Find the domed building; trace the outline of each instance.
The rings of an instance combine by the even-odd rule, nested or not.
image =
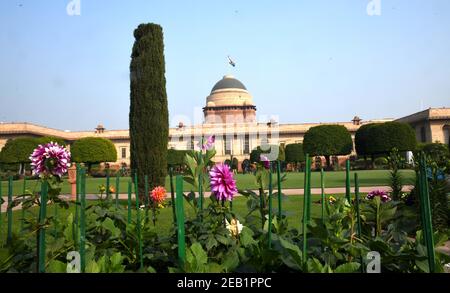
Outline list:
[[[272,120],[258,122],[256,116],[256,106],[251,95],[243,83],[231,75],[226,75],[214,85],[210,93],[206,98],[206,104],[203,109],[204,117],[204,123],[191,125],[180,122],[176,127],[169,129],[169,148],[180,150],[186,150],[199,149],[199,144],[210,136],[215,135],[215,144],[216,154],[214,158],[214,162],[223,162],[227,160],[236,160],[240,170],[244,161],[249,161],[251,151],[260,145],[287,145],[295,143],[302,143],[305,133],[312,127],[324,124],[322,123],[293,123],[287,124]],[[8,140],[20,137],[32,137],[51,136],[63,139],[69,144],[80,138],[93,136],[109,139],[114,143],[118,156],[116,163],[110,162],[112,166],[130,166],[130,139],[128,130],[107,130],[101,123],[94,130],[80,131],[64,131],[43,126],[20,122],[0,123],[0,151]],[[385,119],[363,120],[356,115],[352,120],[325,124],[344,125],[349,131],[353,139],[357,130],[363,125],[369,123],[381,123],[393,120],[410,124],[416,131],[417,140],[421,142],[439,141],[448,144],[450,137],[450,108],[432,108],[398,119]],[[338,161],[342,163],[348,156],[339,156]],[[285,107],[299,107],[295,103]],[[185,113],[190,113],[188,108]]]
[[[243,83],[237,79],[230,75],[225,75],[222,79],[215,84],[206,100],[206,105],[203,109],[206,124],[221,123],[256,123],[256,106],[254,105],[252,97]]]

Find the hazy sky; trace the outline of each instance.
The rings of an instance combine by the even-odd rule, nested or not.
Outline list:
[[[193,120],[195,110],[204,106],[206,97],[215,83],[225,74],[233,74],[244,83],[253,96],[261,119],[266,115],[277,115],[281,123],[348,121],[355,115],[368,119],[404,116],[429,107],[450,107],[450,0],[381,0],[381,15],[369,16],[366,11],[369,0],[290,1],[236,0],[219,1],[81,0],[80,16],[68,16],[66,9],[69,0],[5,0],[0,2],[0,121],[25,121],[60,129],[91,130],[100,122],[108,129],[128,129],[129,95],[129,69],[131,49],[134,41],[133,30],[141,23],[154,22],[162,25],[164,33],[167,87],[171,125],[175,125],[180,115]],[[237,63],[236,69],[227,64],[226,55],[231,55]]]

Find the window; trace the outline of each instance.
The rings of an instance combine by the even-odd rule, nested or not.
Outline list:
[[[420,131],[421,141],[422,142],[426,142],[426,132],[425,127],[421,127]]]
[[[224,135],[223,138],[224,154],[227,155],[231,155],[231,142],[229,138],[228,139],[226,135]]]
[[[126,158],[126,150],[128,150],[124,147],[122,148],[121,149],[121,158],[124,159]]]
[[[194,150],[195,149],[194,142],[194,138],[192,135],[190,143],[190,150]]]
[[[248,154],[250,153],[249,138],[249,134],[245,134],[244,143],[244,154]]]

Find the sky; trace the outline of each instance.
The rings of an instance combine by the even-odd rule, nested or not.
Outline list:
[[[205,1],[183,0],[72,0],[80,3],[80,10],[66,10],[71,0],[5,0],[0,2],[0,122],[28,122],[64,130],[92,130],[100,123],[108,129],[127,129],[129,109],[129,70],[131,50],[134,42],[133,31],[141,23],[157,23],[163,27],[170,126],[175,126],[181,120],[188,124],[195,123],[214,84],[226,74],[232,74],[246,85],[256,104],[258,120],[266,121],[272,116],[281,123],[304,123],[350,121],[356,114],[365,120],[402,117],[430,107],[450,107],[450,0],[296,0],[290,1],[249,0]],[[226,62],[228,54],[237,62],[234,68]]]

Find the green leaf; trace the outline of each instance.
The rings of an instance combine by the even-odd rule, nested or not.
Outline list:
[[[47,270],[47,272],[52,273],[65,273],[67,269],[67,264],[64,263],[58,260],[51,260],[48,265]]]
[[[239,260],[238,253],[235,251],[230,251],[225,255],[225,259],[222,265],[226,268],[227,272],[230,272],[234,270],[239,264]]]
[[[428,259],[425,259],[421,260],[417,259],[416,258],[415,263],[420,270],[426,273],[429,273],[429,268]]]
[[[196,242],[190,248],[190,249],[192,252],[193,256],[198,264],[202,264],[203,265],[207,263],[208,259],[208,257],[206,253],[203,249],[200,243]]]
[[[257,241],[253,239],[253,231],[250,229],[244,226],[240,234],[240,242],[243,247],[248,247],[252,245],[256,245],[258,243]]]
[[[100,267],[94,260],[90,260],[86,265],[85,270],[86,273],[99,273],[100,271]]]
[[[209,236],[206,242],[206,249],[209,250],[210,250],[218,245],[218,243],[216,239],[215,240],[214,236],[210,235]]]
[[[319,273],[323,272],[324,267],[323,266],[319,260],[313,257],[309,259],[308,260],[307,264],[308,272],[311,273]]]
[[[360,264],[355,262],[348,262],[350,263],[346,263],[339,266],[335,269],[335,273],[351,273],[355,272],[360,268]]]
[[[120,229],[116,227],[112,219],[110,218],[106,218],[101,224],[103,228],[111,232],[113,237],[115,237],[115,238],[120,236]]]
[[[282,261],[289,267],[296,270],[301,270],[303,265],[302,260],[302,253],[299,248],[299,247],[286,240],[282,238],[280,238],[280,243],[282,247],[286,250],[287,254],[282,257]]]

